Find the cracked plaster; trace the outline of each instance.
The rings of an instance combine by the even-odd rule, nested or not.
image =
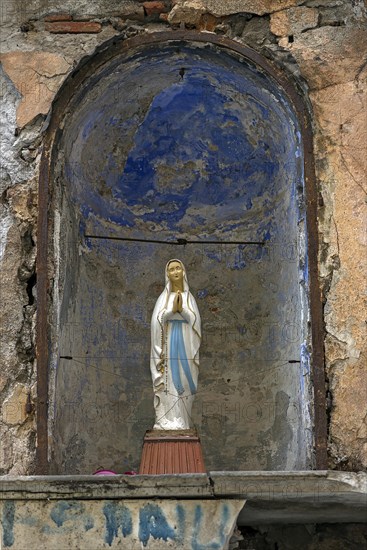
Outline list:
[[[0,56],[0,60],[4,70],[17,88],[22,97],[17,109],[17,123],[19,127],[23,127],[39,114],[47,114],[51,106],[52,101],[64,78],[70,69],[69,65],[62,56],[46,52],[10,52]]]

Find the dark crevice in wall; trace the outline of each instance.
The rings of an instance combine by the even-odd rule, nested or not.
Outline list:
[[[332,398],[332,394],[329,387],[329,380],[330,379],[326,378],[326,404],[327,424],[327,434],[329,438],[330,429],[331,417],[332,403],[333,399]]]
[[[36,285],[37,280],[37,276],[35,272],[30,277],[27,282],[26,289],[28,297],[28,305],[33,305],[35,300],[33,294],[33,290]]]
[[[31,229],[29,229],[22,235],[21,240],[23,249],[25,253],[30,253],[35,245],[35,243],[33,239]]]
[[[7,188],[5,188],[5,189],[0,196],[0,204],[8,205],[7,190]]]
[[[22,331],[20,336],[17,342],[16,347],[19,360],[23,363],[32,362],[35,358],[35,349],[33,343],[29,338],[30,324],[30,320],[25,318]],[[24,381],[26,381],[28,377],[27,373],[24,373],[25,379]]]
[[[320,550],[328,550],[331,548],[347,548],[353,550],[358,550],[365,546],[366,536],[366,525],[358,523],[338,524],[316,523],[310,524],[299,524],[298,523],[279,525],[273,524],[265,525],[243,526],[238,526],[237,547],[240,550],[279,550],[287,548],[298,548],[298,550],[308,550],[311,548],[316,548]]]
[[[321,27],[328,27],[326,26],[333,27],[344,27],[346,26],[346,22],[344,21],[331,21],[333,22],[328,22],[324,24],[322,24],[322,22],[317,26]]]
[[[325,310],[330,290],[332,285],[334,274],[340,267],[339,244],[337,229],[336,224],[335,227],[337,238],[337,244],[338,252],[329,257],[329,243],[324,243],[320,245],[320,262],[328,266],[328,271],[321,281],[322,313],[323,322],[324,344],[327,337],[328,333],[325,321]],[[343,458],[336,461],[332,451],[332,441],[330,438],[330,428],[332,420],[333,400],[333,394],[331,390],[331,382],[328,371],[324,363],[325,381],[325,397],[327,424],[328,455],[329,459],[329,466],[331,469],[346,470]],[[319,215],[324,217],[324,201],[320,192],[319,199]],[[325,343],[324,346],[324,357],[326,356],[325,351]]]
[[[23,261],[18,270],[18,278],[23,288],[24,293],[23,312],[23,322],[16,345],[16,348],[19,362],[31,366],[35,358],[35,352],[33,328],[33,320],[36,306],[35,297],[35,291],[37,279],[35,268],[35,259],[34,254],[36,245],[33,236],[33,226],[28,224],[20,237],[23,254]],[[29,380],[29,367],[22,371],[24,380],[22,381],[26,384]]]
[[[332,395],[329,388],[329,379],[327,374],[325,360],[323,365],[325,380],[325,395],[326,413],[326,417],[327,443],[329,440],[330,426],[331,420]],[[322,289],[322,308],[323,330],[323,343],[323,353],[325,358],[325,339],[327,334],[325,320],[325,308],[327,300],[326,296],[330,288],[332,277],[332,272],[326,286],[324,285]]]

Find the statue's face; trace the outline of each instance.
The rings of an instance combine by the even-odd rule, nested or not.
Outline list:
[[[170,263],[169,263],[167,271],[168,271],[168,275],[169,279],[172,283],[179,283],[183,281],[183,270],[182,266],[179,262],[175,261],[174,261]]]

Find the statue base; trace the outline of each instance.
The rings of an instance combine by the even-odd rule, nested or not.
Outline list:
[[[196,430],[193,429],[189,430],[148,430],[145,435],[139,474],[148,474],[152,475],[165,474],[206,473],[205,469],[200,439]]]

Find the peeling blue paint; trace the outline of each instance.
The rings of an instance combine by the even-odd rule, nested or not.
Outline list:
[[[139,518],[139,538],[145,548],[151,535],[155,539],[161,539],[165,541],[169,539],[176,541],[176,534],[174,529],[169,525],[165,516],[161,508],[155,504],[149,504],[140,509]]]
[[[251,211],[255,199],[267,193],[274,198],[283,182],[291,186],[295,180],[294,153],[300,143],[295,116],[281,97],[275,85],[250,65],[238,62],[225,54],[220,57],[209,51],[202,51],[200,57],[194,54],[189,46],[182,47],[179,57],[174,55],[174,48],[167,46],[151,52],[147,51],[152,89],[140,86],[146,69],[143,60],[136,66],[134,57],[125,63],[124,72],[116,71],[106,88],[102,87],[86,109],[81,105],[75,136],[70,142],[65,172],[84,217],[97,216],[94,221],[98,226],[98,218],[107,219],[121,227],[136,229],[136,218],[146,227],[151,223],[165,225],[167,231],[175,234],[205,226],[207,219],[206,206],[216,206],[216,217],[230,223],[244,217],[244,210]],[[177,81],[178,71],[183,62],[186,68],[185,77]],[[85,151],[92,147],[101,154],[88,155]],[[116,101],[116,89],[122,94],[124,101]],[[140,89],[139,98],[131,97],[136,89]],[[82,95],[87,95],[87,85]]]
[[[43,525],[42,525],[41,529],[41,533],[49,535],[53,532],[52,531],[51,527],[47,524]]]
[[[229,508],[227,504],[223,504],[222,507],[221,513],[221,517],[219,529],[219,534],[220,544],[223,546],[225,542],[225,529],[228,525],[228,523],[230,519],[230,512]]]
[[[87,531],[91,530],[94,526],[94,521],[92,517],[88,517],[85,519],[84,526],[85,531]]]
[[[226,504],[222,506],[218,537],[217,541],[213,541],[205,544],[200,543],[200,537],[201,527],[203,516],[203,510],[200,504],[196,506],[195,513],[193,531],[191,546],[192,544],[192,550],[220,550],[223,546],[225,542],[225,528],[228,522],[230,515],[229,510]]]
[[[2,522],[3,530],[3,544],[5,548],[8,548],[14,545],[14,529],[15,509],[15,505],[14,501],[6,500],[4,502]]]
[[[301,358],[300,381],[301,392],[302,394],[306,391],[305,384],[305,376],[310,376],[310,361],[311,359],[307,344],[304,342],[301,346],[301,355],[300,353]]]
[[[86,531],[92,529],[94,525],[93,518],[89,515],[85,513],[85,508],[84,504],[76,502],[70,501],[60,501],[55,504],[50,513],[51,518],[58,527],[62,527],[65,522],[70,521],[75,521],[83,523],[84,527]]]
[[[186,513],[184,508],[185,507],[179,504],[176,506],[177,524],[177,533],[176,538],[177,544],[182,544],[183,541],[185,537],[186,525]]]
[[[231,269],[240,270],[244,269],[246,267],[246,263],[244,257],[239,255],[236,255],[231,265],[230,266]]]
[[[19,519],[18,522],[29,527],[33,527],[38,525],[39,523],[38,519],[34,517],[28,516],[29,517]]]

